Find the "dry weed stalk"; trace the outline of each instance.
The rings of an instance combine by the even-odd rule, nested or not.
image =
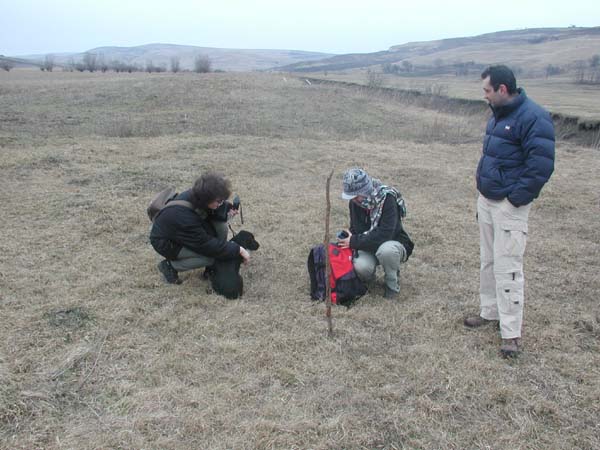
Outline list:
[[[333,335],[333,331],[331,311],[331,289],[330,282],[331,268],[329,255],[330,217],[331,204],[330,199],[330,183],[334,172],[332,168],[326,182],[326,201],[324,245],[325,251],[326,273],[326,289],[325,294],[326,310],[326,314],[328,326],[328,335],[331,339]]]
[[[89,379],[94,372],[97,366],[101,353],[111,329],[110,329],[106,331],[106,332],[98,350],[97,354],[92,367],[88,373],[82,381],[78,385],[76,390],[80,392],[81,389]]]

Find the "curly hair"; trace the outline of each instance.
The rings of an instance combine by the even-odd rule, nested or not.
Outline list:
[[[196,208],[206,208],[207,205],[217,200],[227,200],[231,194],[231,183],[221,175],[216,173],[205,173],[195,181],[191,194],[191,201]]]

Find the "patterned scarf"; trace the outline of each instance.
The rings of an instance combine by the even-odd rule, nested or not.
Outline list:
[[[393,195],[396,200],[399,210],[400,218],[404,218],[406,215],[406,206],[401,194],[397,189],[382,184],[380,180],[372,178],[373,186],[373,194],[364,201],[361,205],[364,208],[369,210],[371,225],[369,232],[378,226],[381,217],[386,196],[389,194]]]

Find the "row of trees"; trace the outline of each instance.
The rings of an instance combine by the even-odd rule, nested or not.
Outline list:
[[[483,69],[483,65],[475,63],[474,61],[446,63],[440,59],[436,59],[432,65],[413,65],[409,60],[403,60],[400,64],[385,63],[381,65],[382,73],[398,75],[402,74],[431,75],[453,74],[457,76],[468,76],[474,72],[479,72]],[[600,55],[596,54],[587,60],[581,60],[577,61],[573,64],[562,66],[552,64],[548,64],[544,69],[544,74],[546,78],[557,75],[564,74],[573,74],[575,82],[579,84],[600,84]],[[524,72],[522,67],[513,66],[511,67],[516,75],[520,75]],[[529,72],[529,76],[539,76],[541,72],[539,70]]]
[[[585,61],[577,61],[575,65],[575,82],[579,84],[600,84],[600,55],[597,54],[592,56],[589,60]]]
[[[211,72],[212,68],[212,63],[209,57],[205,55],[197,55],[194,60],[193,65],[193,71],[197,73],[207,73]],[[147,62],[144,70],[149,73],[154,72],[166,72],[168,67],[164,64],[157,66],[153,64],[152,60],[147,61]],[[172,56],[170,60],[170,72],[177,73],[182,71],[181,66],[180,58],[176,56]]]
[[[144,66],[137,64],[128,63],[118,60],[107,61],[102,54],[98,55],[87,51],[80,62],[69,61],[66,66],[66,70],[76,70],[81,72],[86,71],[93,72],[98,71],[105,72],[111,70],[117,72],[130,72],[145,71],[149,73],[156,72],[167,72],[167,64],[154,64],[152,60],[148,60]],[[198,55],[194,58],[193,65],[193,71],[199,73],[207,73],[212,71],[212,63],[209,57],[205,55]],[[174,55],[170,60],[170,71],[174,73],[182,71],[180,58]]]
[[[382,65],[382,69],[383,73],[390,74],[398,74],[402,72],[409,73],[413,71],[413,64],[409,61],[405,60],[400,64],[385,63]]]
[[[148,60],[145,65],[134,64],[118,60],[107,60],[103,54],[98,54],[87,52],[80,61],[75,61],[72,57],[67,63],[62,65],[63,70],[84,72],[85,71],[94,72],[98,71],[105,72],[109,71],[122,72],[136,72],[145,71],[149,73],[156,72],[167,72],[167,64],[155,65],[152,60]],[[212,62],[208,56],[200,54],[194,58],[192,71],[199,73],[207,73],[212,71]],[[42,71],[52,72],[58,65],[56,62],[54,55],[49,54],[38,65]],[[182,71],[180,58],[174,55],[170,60],[170,71],[176,73]],[[0,58],[0,69],[8,71],[15,67],[15,63],[9,59]]]
[[[545,74],[546,78],[557,75],[568,73],[573,73],[575,83],[582,84],[600,84],[600,55],[596,54],[587,60],[579,60],[570,65],[562,66],[550,64],[545,67]]]
[[[382,66],[382,72],[386,74],[393,74],[398,75],[402,73],[408,74],[408,73],[433,75],[438,74],[445,74],[452,73],[458,76],[468,76],[474,69],[479,70],[481,65],[476,64],[474,61],[469,61],[465,62],[459,61],[451,63],[446,63],[441,59],[436,59],[433,65],[420,65],[416,66],[408,60],[403,60],[400,64],[384,63]]]

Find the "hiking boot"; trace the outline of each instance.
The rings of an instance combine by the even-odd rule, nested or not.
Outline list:
[[[464,325],[469,328],[476,328],[490,324],[498,322],[497,320],[491,320],[485,319],[480,316],[473,316],[464,319]]]
[[[502,343],[500,349],[501,354],[505,358],[513,358],[517,357],[519,353],[520,339],[518,338],[513,338],[511,339],[502,339]]]
[[[178,276],[178,272],[174,269],[171,263],[167,260],[163,260],[158,264],[158,268],[162,275],[165,282],[171,284],[181,284],[181,281]]]
[[[391,289],[387,286],[385,286],[384,298],[388,299],[397,300],[399,299],[399,292],[397,292]]]

